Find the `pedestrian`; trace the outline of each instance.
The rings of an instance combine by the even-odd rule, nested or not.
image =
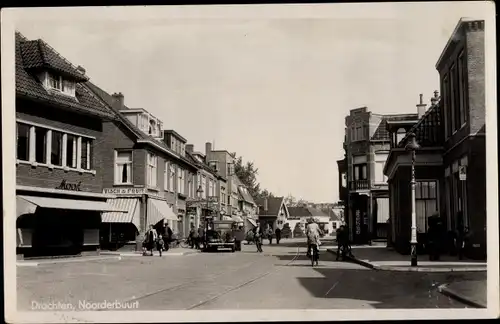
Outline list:
[[[194,240],[195,234],[197,231],[193,223],[191,223],[191,226],[189,236],[189,244],[191,249],[193,249],[195,244],[195,238]]]
[[[278,243],[278,246],[281,239],[281,230],[278,226],[275,231],[277,245]]]
[[[235,250],[237,251],[241,251],[241,242],[242,242],[244,238],[244,233],[242,225],[233,229],[233,234],[235,241]]]
[[[151,223],[150,228],[147,234],[147,250],[150,251],[152,257],[154,254],[154,250],[157,238],[157,232],[153,225]]]
[[[457,220],[456,237],[455,242],[456,250],[460,261],[461,260],[463,259],[463,254],[465,246],[466,231],[465,228],[463,221],[463,215],[461,211],[457,213]]]
[[[306,232],[307,242],[307,256],[310,257],[311,247],[311,243],[309,239],[310,235],[316,235],[316,233],[319,237],[319,225],[316,223],[315,223],[313,218],[312,217],[307,220]]]
[[[170,247],[173,237],[173,233],[172,229],[171,229],[169,224],[167,224],[165,230],[165,251],[168,251]]]
[[[198,230],[194,228],[194,226],[193,225],[192,232],[192,248],[194,248],[198,250],[200,249],[200,244],[199,246],[200,241],[199,232]]]
[[[159,256],[161,257],[162,255],[162,251],[165,250],[165,242],[162,236],[163,235],[158,235],[158,238],[156,243],[156,247],[159,252]]]
[[[319,247],[321,243],[320,240],[320,233],[321,232],[312,230],[308,232],[308,249],[310,249],[312,253],[313,254],[309,253],[310,257],[313,258],[314,256],[313,262],[315,262],[317,266],[319,262]]]
[[[267,234],[269,242],[269,245],[273,244],[272,243],[273,236],[273,232],[274,232],[271,226],[270,225],[267,231]]]
[[[337,253],[336,260],[338,261],[340,256],[342,256],[342,260],[344,261],[347,254],[352,255],[350,251],[350,248],[348,240],[348,234],[347,230],[344,225],[341,225],[337,231],[336,237],[337,243]]]
[[[205,229],[203,225],[201,224],[200,223],[198,230],[198,243],[197,248],[200,249],[201,244],[199,243],[202,243],[204,248],[206,247],[205,233]]]
[[[254,234],[253,236],[257,249],[258,252],[261,253],[263,252],[262,247],[262,237],[263,235],[262,230],[260,226],[260,224],[258,224],[253,230]]]

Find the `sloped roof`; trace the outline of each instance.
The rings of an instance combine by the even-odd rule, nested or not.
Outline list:
[[[22,40],[20,43],[20,51],[23,61],[24,69],[50,69],[78,82],[83,82],[88,80],[88,78],[79,72],[77,68],[41,39],[35,40]]]
[[[289,215],[292,217],[329,217],[329,215],[319,209],[310,207],[288,207]]]
[[[418,144],[423,147],[434,147],[442,145],[442,131],[441,127],[440,104],[440,99],[435,104],[430,107],[420,119],[407,133],[403,139],[399,142],[398,147],[405,147],[407,141],[409,137],[409,134],[413,133],[415,134],[415,138]]]
[[[238,190],[240,195],[242,199],[243,200],[251,204],[255,204],[255,202],[251,195],[250,195],[246,189],[246,188],[239,178],[236,175],[235,177],[235,182],[238,187]]]
[[[390,139],[390,134],[387,129],[387,122],[390,121],[406,121],[417,120],[418,118],[418,114],[401,114],[399,115],[383,115],[381,121],[374,134],[372,137],[372,140],[380,140],[389,141]]]
[[[40,101],[76,112],[110,118],[115,118],[116,114],[103,102],[98,98],[88,89],[84,83],[76,83],[75,98],[52,91],[49,91],[44,88],[36,75],[30,69],[25,66],[25,58],[29,67],[33,66],[36,59],[31,57],[38,55],[33,45],[24,47],[24,56],[22,53],[23,44],[30,41],[20,33],[16,31],[15,38],[15,70],[16,96],[27,99]],[[51,61],[58,60],[59,64],[51,63],[60,66],[60,70],[64,68],[69,69],[67,66],[63,67],[64,64],[69,65],[71,63],[61,63],[67,61],[55,51],[50,51]]]
[[[269,197],[268,200],[268,211],[264,210],[264,199],[257,199],[256,203],[260,206],[259,211],[259,215],[262,216],[278,216],[279,211],[284,200],[284,197]]]
[[[308,207],[307,208],[312,217],[327,217],[330,215],[328,215],[321,210],[316,208]]]
[[[186,159],[188,159],[188,161],[197,167],[206,171],[210,173],[219,179],[225,180],[227,179],[221,176],[221,175],[208,165],[206,163],[202,163],[197,159],[195,158],[193,154],[187,151],[186,152]]]

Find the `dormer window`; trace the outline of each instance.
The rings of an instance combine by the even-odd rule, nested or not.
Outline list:
[[[157,130],[156,130],[157,128],[156,121],[152,119],[149,122],[149,135],[151,135],[156,136],[157,134]]]
[[[54,74],[55,73],[46,72],[45,77],[44,84],[48,89],[59,92],[66,95],[75,96],[75,82],[63,78],[62,76]]]

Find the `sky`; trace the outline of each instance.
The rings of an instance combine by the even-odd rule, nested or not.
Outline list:
[[[368,4],[218,6],[81,8],[38,8],[15,11],[15,28],[30,39],[41,38],[74,64],[83,66],[91,81],[110,93],[122,92],[129,108],[144,108],[162,120],[166,129],[174,129],[195,146],[195,150],[204,151],[205,143],[212,142],[215,149],[235,152],[258,167],[258,180],[262,187],[278,195],[289,195],[315,202],[334,202],[338,200],[338,174],[336,161],[343,158],[344,119],[351,109],[366,106],[374,113],[403,113],[416,112],[420,92],[428,102],[435,91],[440,89],[435,65],[460,17],[482,18],[492,7],[480,2],[392,3]]]

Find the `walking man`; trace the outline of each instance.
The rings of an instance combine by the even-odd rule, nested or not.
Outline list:
[[[147,234],[147,250],[150,251],[152,257],[154,255],[154,251],[153,253],[156,244],[157,238],[157,233],[155,229],[154,228],[154,224],[153,226],[151,223],[150,228]]]
[[[281,230],[278,226],[275,231],[277,245],[278,243],[278,246],[281,239]]]
[[[259,224],[253,229],[254,233],[254,241],[256,245],[257,249],[258,252],[261,253],[263,252],[262,247],[262,237],[263,235],[262,230],[260,226],[260,224]]]

